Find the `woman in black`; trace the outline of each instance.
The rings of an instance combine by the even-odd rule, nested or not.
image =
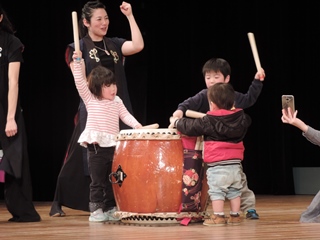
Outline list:
[[[123,38],[111,37],[106,37],[109,24],[109,18],[104,4],[99,1],[89,1],[83,7],[79,26],[80,30],[80,46],[86,66],[86,74],[90,74],[91,69],[98,65],[102,65],[110,69],[114,72],[118,89],[118,95],[123,101],[127,109],[132,115],[132,109],[128,91],[124,67],[124,57],[140,52],[144,48],[144,43],[142,35],[133,15],[131,5],[125,2],[120,5],[120,10],[128,19],[131,31],[131,40],[127,40]],[[84,104],[80,98],[80,105],[75,120],[75,128],[69,144],[64,163],[58,177],[55,195],[49,215],[52,216],[64,216],[65,214],[60,206],[64,206],[75,209],[89,211],[89,185],[91,181],[88,173],[87,158],[87,152],[85,148],[81,147],[77,141],[85,126],[87,113]],[[67,64],[71,68],[73,67],[72,56],[74,49],[74,45],[72,42],[67,48],[65,56]],[[120,130],[129,127],[121,123]],[[115,203],[115,199],[108,200]]]
[[[0,170],[5,171],[4,186],[4,196],[7,209],[14,216],[8,221],[19,222],[34,222],[41,221],[40,216],[35,209],[32,200],[32,188],[27,147],[27,141],[22,111],[19,100],[19,82],[20,66],[23,61],[22,53],[24,49],[24,45],[21,42],[14,34],[15,32],[11,23],[8,18],[4,10],[0,5],[0,97],[0,149],[2,149],[3,154],[0,166]]]

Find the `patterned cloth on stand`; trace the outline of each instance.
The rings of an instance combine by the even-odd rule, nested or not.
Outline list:
[[[194,212],[199,212],[204,210],[201,207],[201,201],[202,181],[205,173],[204,164],[202,156],[203,136],[197,137],[182,136],[182,143],[184,150],[184,165],[183,174],[182,191],[182,195],[181,212],[187,212],[189,211]]]
[[[202,157],[202,150],[194,150],[184,149],[184,165],[183,174],[182,191],[182,195],[181,212],[199,212],[204,209],[201,209],[201,201],[202,181],[204,174],[204,165]]]
[[[5,172],[2,170],[0,170],[0,182],[5,182]],[[3,150],[1,148],[0,151],[0,164],[2,159],[3,154]]]

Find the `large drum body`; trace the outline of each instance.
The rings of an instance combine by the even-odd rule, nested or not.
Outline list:
[[[120,131],[117,137],[117,143],[115,151],[110,180],[113,184],[113,189],[118,209],[117,213],[122,222],[137,222],[142,223],[145,219],[148,223],[152,222],[160,223],[176,223],[187,217],[198,217],[199,212],[192,213],[188,212],[182,212],[183,177],[184,171],[184,151],[181,138],[176,129],[163,129],[147,129],[125,130]]]
[[[113,163],[112,172],[119,172],[120,168],[123,172],[123,182],[119,184],[113,184],[113,188],[118,209],[122,211],[141,213],[170,212],[178,212],[181,202],[181,197],[183,165],[183,149],[180,137],[174,129],[142,129],[140,130],[122,130],[118,136],[118,141],[116,147]]]

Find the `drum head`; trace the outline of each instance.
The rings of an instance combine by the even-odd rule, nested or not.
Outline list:
[[[141,129],[121,130],[120,132],[117,136],[117,140],[138,140],[140,139],[145,140],[143,139],[152,140],[157,140],[161,139],[168,140],[176,140],[181,138],[180,135],[176,129],[158,128],[160,129]]]

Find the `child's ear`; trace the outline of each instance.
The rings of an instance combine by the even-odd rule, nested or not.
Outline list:
[[[216,104],[211,101],[209,101],[210,111],[218,110],[218,109],[216,105]]]
[[[226,75],[228,76],[226,77],[224,82],[227,83],[229,83],[230,79],[230,75]]]

